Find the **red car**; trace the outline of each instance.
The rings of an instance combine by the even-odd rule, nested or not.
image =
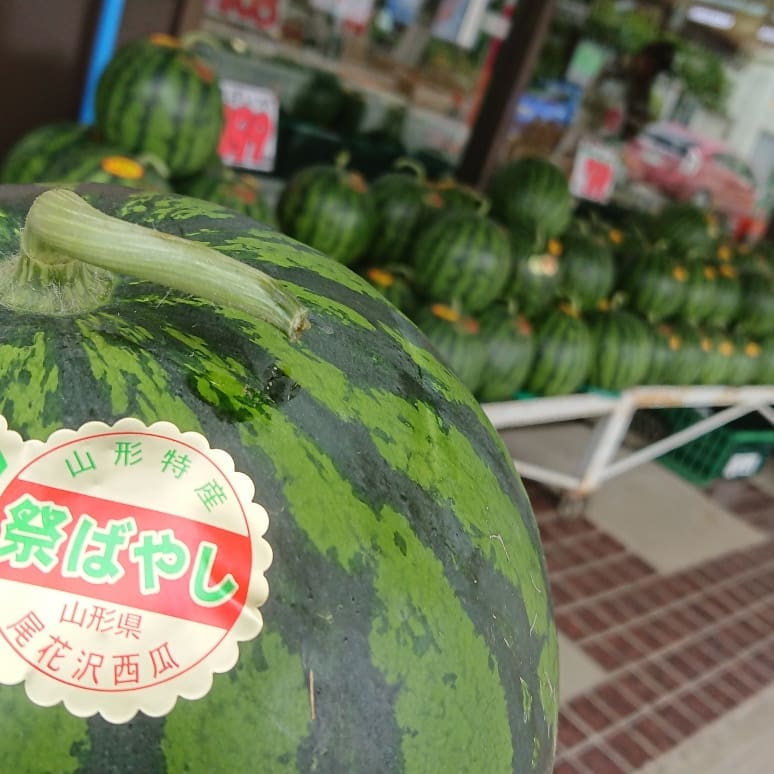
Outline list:
[[[758,238],[765,230],[765,215],[758,206],[759,194],[754,176],[748,165],[722,142],[702,137],[682,125],[670,123],[657,123],[651,125],[624,147],[623,158],[630,179],[650,184],[672,199],[693,202],[725,217],[731,230],[739,237]]]

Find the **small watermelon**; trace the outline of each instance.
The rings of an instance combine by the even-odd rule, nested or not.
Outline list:
[[[480,327],[477,320],[461,313],[455,308],[449,305],[437,303],[427,307],[422,307],[417,311],[412,319],[427,337],[437,352],[440,360],[447,365],[471,392],[476,392],[481,382],[483,369],[487,355],[480,332]]]
[[[556,165],[544,158],[528,156],[502,164],[494,173],[487,189],[487,195],[491,203],[491,213],[509,227],[525,222],[536,226],[542,238],[556,237],[562,234],[569,224],[572,216],[573,202],[566,176]]]
[[[759,372],[762,367],[763,359],[763,349],[760,341],[750,336],[737,332],[730,335],[730,337],[734,344],[733,362],[728,372],[727,384],[741,386],[753,384],[757,381]]]
[[[511,271],[510,247],[507,234],[503,228],[488,217],[472,211],[455,210],[441,213],[419,232],[413,246],[414,281],[418,290],[430,300],[442,302],[450,300],[472,314],[483,309],[500,296],[506,285]]]
[[[164,35],[155,35],[125,44],[120,48],[106,66],[99,80],[95,101],[96,125],[106,142],[131,155],[148,153],[156,156],[165,163],[172,178],[196,173],[208,163],[217,148],[223,123],[223,105],[219,84],[213,70],[200,58],[184,50],[177,39]]]
[[[588,378],[590,384],[605,390],[618,391],[642,384],[650,367],[653,349],[653,340],[649,326],[641,317],[623,309],[611,309],[604,311],[597,311],[589,318],[589,324],[594,341],[594,355]]]
[[[688,276],[684,301],[680,313],[683,318],[693,324],[699,324],[712,318],[717,304],[718,269],[712,262],[697,260],[686,263],[686,268]],[[719,321],[712,320],[717,324]]]
[[[341,156],[336,165],[315,165],[299,170],[286,183],[278,200],[276,213],[281,230],[288,235],[317,249],[344,265],[351,265],[364,255],[371,241],[376,221],[376,211],[365,180],[359,173],[345,169],[346,158]]]
[[[587,324],[569,304],[562,304],[560,308],[551,312],[535,325],[536,352],[531,371],[525,383],[525,389],[534,394],[548,396],[573,393],[585,383],[591,369],[594,348],[592,335]]]
[[[737,343],[731,335],[726,331],[710,328],[702,328],[700,345],[704,356],[702,362],[699,377],[699,384],[718,385],[730,384],[733,380],[733,371],[735,367],[735,358]]]
[[[756,383],[758,384],[774,386],[774,337],[768,337],[762,341],[761,348],[762,349],[758,371],[756,375]]]
[[[558,649],[547,576],[536,522],[509,454],[473,396],[431,353],[426,337],[362,278],[319,253],[229,209],[188,197],[92,185],[69,191],[17,186],[0,187],[0,246],[14,281],[0,289],[0,444],[4,468],[0,482],[0,608],[3,624],[0,694],[3,767],[9,772],[418,772],[428,771],[551,774],[558,718]],[[262,598],[251,595],[250,559],[261,554],[254,582]],[[251,548],[250,536],[269,545],[274,558]]]
[[[411,264],[411,246],[419,230],[426,225],[431,213],[439,210],[442,200],[429,188],[422,167],[408,160],[400,160],[392,171],[379,176],[371,185],[371,195],[376,212],[376,224],[373,238],[368,250],[369,257],[379,263],[398,263]]]
[[[560,295],[569,300],[579,309],[583,311],[594,309],[598,303],[609,296],[614,286],[615,272],[613,255],[607,244],[601,239],[574,228],[563,236],[562,273],[560,287]]]
[[[96,142],[95,133],[92,127],[70,122],[47,124],[36,128],[27,133],[13,145],[6,155],[0,168],[0,183],[26,183],[41,182],[47,179],[47,170],[51,164],[61,157]]]
[[[505,297],[514,299],[519,310],[531,319],[552,305],[558,298],[562,284],[563,258],[563,244],[557,239],[545,240],[540,237],[535,227],[528,224],[519,224],[510,229],[511,260],[512,264],[511,277],[503,293]]]
[[[487,356],[476,395],[480,400],[486,402],[511,400],[524,383],[530,370],[534,356],[535,344],[532,326],[524,316],[517,313],[508,303],[497,303],[492,305],[479,316],[480,336]]]
[[[238,172],[226,166],[218,160],[195,175],[176,180],[174,186],[176,192],[220,204],[250,217],[266,225],[274,226],[276,219],[272,208],[262,194],[258,178],[252,174]]]
[[[741,310],[736,324],[740,331],[758,337],[765,337],[774,332],[774,277],[756,271],[745,273],[742,278],[742,291],[743,301]]]
[[[405,266],[369,266],[361,271],[362,276],[390,302],[410,317],[417,307],[417,298]]]
[[[440,198],[444,210],[460,209],[481,212],[482,203],[486,202],[487,209],[492,205],[475,189],[456,180],[452,177],[447,176],[438,180],[430,186]]]
[[[645,381],[650,384],[677,385],[689,385],[699,383],[704,355],[701,336],[695,327],[683,322],[661,323],[654,327],[652,336],[653,342],[651,361]]]
[[[737,318],[741,310],[742,302],[742,288],[738,270],[736,266],[728,262],[717,262],[709,265],[714,267],[716,271],[714,302],[709,318],[715,324],[722,327],[727,325]]]
[[[626,296],[628,305],[653,323],[669,318],[677,313],[683,306],[687,291],[688,271],[684,263],[676,260],[666,251],[662,249],[640,252],[631,262],[629,267],[619,284]]]
[[[708,260],[712,258],[716,248],[716,241],[720,235],[720,231],[717,219],[714,215],[690,203],[684,202],[675,202],[665,206],[652,223],[652,235],[654,239],[665,242],[679,260]]]
[[[40,182],[77,183],[89,182],[112,184],[161,192],[171,191],[171,186],[166,177],[167,170],[153,159],[127,156],[115,150],[95,145],[90,145],[69,152],[50,164],[47,170],[47,179]]]

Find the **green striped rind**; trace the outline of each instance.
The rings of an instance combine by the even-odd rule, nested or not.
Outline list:
[[[764,385],[774,385],[774,337],[770,337],[763,340],[761,344],[762,350],[760,362],[758,371],[756,375],[756,383]]]
[[[0,172],[0,183],[29,183],[40,182],[47,179],[46,174],[48,167],[61,156],[88,145],[92,142],[93,132],[92,128],[77,123],[58,123],[37,127],[26,134],[12,146],[4,158]]]
[[[221,164],[212,169],[208,166],[205,170],[192,176],[176,181],[174,187],[176,192],[219,204],[234,210],[264,224],[274,226],[277,220],[271,207],[262,195],[258,181],[252,175],[237,172]]]
[[[368,191],[357,190],[350,182],[349,173],[334,166],[320,165],[302,169],[293,176],[284,187],[277,205],[277,216],[282,232],[324,253],[335,260],[346,265],[354,264],[365,252],[374,233],[376,211]]]
[[[699,383],[703,360],[705,356],[701,346],[701,338],[697,329],[689,324],[677,322],[678,323],[663,323],[653,328],[653,347],[650,365],[645,381],[650,384],[687,385]]]
[[[423,307],[416,312],[412,319],[427,337],[437,352],[439,357],[471,392],[476,392],[481,382],[483,369],[487,358],[487,354],[477,321],[464,317],[457,320],[448,320],[441,317],[430,307]]]
[[[391,303],[410,317],[416,309],[418,301],[411,282],[404,268],[400,266],[371,266],[363,269],[359,272],[369,284],[377,290]]]
[[[224,209],[192,199],[115,191],[91,196],[96,205],[131,220],[207,242],[274,275],[309,306],[312,326],[295,345],[273,327],[142,282],[121,281],[112,302],[96,312],[55,320],[0,310],[0,324],[14,336],[0,345],[0,410],[24,437],[45,438],[54,428],[133,415],[148,423],[162,418],[205,435],[213,446],[225,449],[255,482],[257,497],[271,515],[267,538],[274,552],[263,634],[242,646],[238,668],[215,678],[212,691],[199,701],[180,701],[165,719],[136,718],[132,724],[113,726],[97,718],[86,721],[32,705],[18,689],[0,688],[6,707],[0,725],[9,741],[3,764],[11,771],[241,771],[302,772],[551,771],[557,716],[557,641],[536,524],[506,449],[467,390],[427,350],[425,337],[361,278],[306,247]],[[0,221],[14,234],[33,195],[26,189],[0,190],[0,207],[15,215]],[[315,717],[309,709],[310,674],[314,673]],[[12,729],[25,729],[24,744],[12,744]]]
[[[444,210],[452,210],[459,209],[480,212],[484,198],[478,191],[449,177],[445,177],[432,184],[432,190],[440,196]]]
[[[743,303],[737,322],[739,330],[754,336],[765,337],[774,332],[774,278],[758,271],[743,275],[742,283]]]
[[[552,312],[536,325],[536,351],[531,372],[525,383],[525,389],[530,392],[547,396],[574,393],[585,381],[591,368],[593,355],[593,339],[586,323],[573,314],[560,310]]]
[[[46,183],[103,183],[160,192],[169,192],[172,188],[166,178],[156,170],[151,163],[144,163],[137,159],[122,155],[119,150],[98,146],[88,146],[72,150],[50,164],[46,169]],[[131,168],[141,170],[141,176],[117,174],[111,170],[110,162],[117,159],[130,161]]]
[[[169,43],[158,43],[151,38],[134,41],[120,48],[104,70],[98,85],[96,97],[96,124],[108,142],[131,154],[150,153],[159,157],[168,167],[172,177],[193,174],[205,166],[216,150],[223,123],[223,105],[219,86],[212,70],[196,57]]]
[[[665,242],[679,260],[708,260],[713,256],[715,249],[715,242],[720,233],[715,218],[704,210],[689,203],[671,203],[665,207],[652,222],[652,235],[655,240]]]
[[[537,227],[542,237],[546,238],[559,236],[570,224],[573,202],[565,175],[558,167],[548,160],[538,157],[525,157],[502,164],[494,173],[487,189],[487,195],[491,202],[491,214],[509,227],[525,221]]]
[[[663,250],[653,250],[639,255],[632,261],[620,284],[626,295],[627,305],[654,323],[664,320],[678,313],[684,302],[687,291],[688,270],[684,264],[676,260]]]
[[[624,310],[599,311],[590,318],[589,323],[595,345],[595,351],[588,378],[589,384],[602,389],[616,391],[635,386],[643,382],[650,367],[653,348],[653,340],[649,326],[641,317]]]
[[[598,303],[609,296],[614,284],[614,262],[612,252],[605,243],[594,237],[576,231],[563,236],[562,271],[560,294],[571,301],[578,309],[584,311],[594,309]]]
[[[562,280],[563,260],[561,255],[549,252],[547,241],[540,238],[535,227],[525,224],[519,224],[510,229],[511,262],[512,266],[510,279],[504,291],[505,296],[515,301],[519,310],[530,319],[552,306],[558,298]],[[554,253],[561,253],[558,244]]]
[[[701,340],[700,344],[703,354],[701,369],[699,375],[699,383],[713,385],[730,383],[732,379],[732,371],[734,367],[734,358],[736,343],[725,331],[709,329],[700,329]]]
[[[483,401],[502,401],[512,399],[517,391],[522,387],[531,367],[534,355],[535,345],[532,327],[523,316],[509,310],[507,304],[494,304],[479,316],[480,334],[486,354],[486,359],[476,396]]]
[[[718,270],[714,264],[697,259],[687,264],[688,279],[686,283],[686,294],[680,312],[682,318],[693,324],[699,324],[710,319],[714,323],[713,315],[716,305]]]
[[[430,300],[445,302],[451,300],[468,312],[476,312],[483,309],[501,295],[511,271],[510,250],[508,238],[504,230],[492,220],[476,213],[458,210],[441,214],[419,233],[413,248],[414,281],[417,289]]]
[[[411,247],[418,231],[426,222],[429,216],[433,212],[431,192],[426,183],[415,176],[399,172],[389,172],[376,179],[371,186],[371,195],[376,213],[376,226],[373,238],[368,249],[368,258],[378,263],[396,263],[411,264]]]
[[[739,386],[754,384],[758,381],[758,375],[763,363],[763,352],[761,342],[754,338],[741,333],[733,333],[730,337],[734,345],[734,352],[732,356],[732,362],[728,371],[727,383],[732,385]]]
[[[715,324],[722,327],[727,325],[734,321],[740,313],[742,306],[742,289],[738,269],[730,263],[725,262],[713,264],[717,273],[717,277],[715,285],[715,301],[712,312],[709,318]]]

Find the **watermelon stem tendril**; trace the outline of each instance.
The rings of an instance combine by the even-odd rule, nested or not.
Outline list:
[[[29,209],[21,238],[22,258],[26,257],[45,270],[80,262],[109,272],[152,282],[228,307],[234,307],[283,331],[294,341],[310,326],[307,310],[294,295],[286,290],[272,277],[203,244],[127,222],[101,212],[71,190],[51,189],[40,194]],[[93,308],[93,298],[83,302],[83,308]],[[78,308],[68,308],[59,312],[79,312]]]

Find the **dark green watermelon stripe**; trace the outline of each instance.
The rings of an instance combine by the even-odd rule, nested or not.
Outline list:
[[[320,498],[326,490],[331,490],[336,475],[331,469],[326,473],[324,482],[318,487],[310,486],[309,482],[313,480],[320,464],[319,455],[314,455],[310,453],[309,462],[310,467],[301,474],[298,466],[302,460],[293,461],[292,467],[284,472],[280,471],[279,480],[290,482],[297,480],[301,488],[295,499],[302,498],[311,498],[320,503],[317,507],[325,511],[335,507],[334,502],[344,495],[334,488],[330,493],[332,500],[331,504],[327,509]],[[209,373],[205,370],[212,367],[210,362],[200,362],[197,366],[195,357],[193,368],[199,378],[203,380],[202,385],[216,384],[224,378],[236,378],[243,383],[249,383],[250,375],[244,372],[233,375],[232,370],[236,364],[230,359],[221,363],[218,373]],[[181,358],[186,357],[191,364],[191,354],[200,357],[207,357],[208,361],[213,360],[206,344],[185,337],[184,345],[181,349]],[[280,428],[285,420],[279,416],[273,416],[271,424],[271,439],[282,446],[282,436]],[[322,527],[322,535],[327,540],[333,539],[333,535],[327,534],[325,523],[315,519],[307,525],[307,530],[318,530]],[[339,553],[347,543],[347,535],[338,535],[334,541]],[[439,748],[438,755],[442,755],[441,749],[452,755],[448,740],[438,740]],[[345,466],[341,474],[341,486],[348,487],[353,483],[344,476],[350,466]],[[416,678],[426,680],[428,665],[424,663],[419,670]],[[391,539],[393,532],[399,527],[388,522],[385,526],[387,537]],[[367,439],[363,437],[357,445],[359,454],[363,453]],[[430,587],[429,579],[425,578],[417,587],[425,590]],[[416,609],[420,611],[428,609],[429,605],[420,601],[416,605]],[[329,436],[334,439],[334,447],[338,447],[341,432]],[[363,522],[367,524],[371,521],[367,517],[369,506],[364,506]],[[368,548],[367,543],[358,548],[353,546],[354,553],[361,553]],[[200,387],[200,392],[211,401],[217,402],[215,398]],[[298,510],[312,514],[316,512],[315,507],[308,510],[299,505]],[[401,487],[400,491],[404,493],[410,489],[410,479],[407,479],[405,487]],[[389,589],[385,587],[379,595],[379,599],[384,599],[388,593]],[[168,331],[170,335],[178,336],[174,327],[168,325]],[[297,433],[296,425],[288,424],[287,431]],[[405,539],[411,546],[411,530],[405,534]],[[327,551],[324,545],[318,545],[318,551],[324,555]],[[394,652],[395,643],[391,643],[390,647],[386,647],[386,652]],[[340,555],[339,559],[346,568],[347,560],[345,556]],[[319,448],[319,441],[315,440],[310,447],[310,451],[315,447]],[[451,673],[453,664],[448,667],[444,667],[444,673]],[[509,633],[511,642],[515,642],[516,633]],[[426,685],[421,689],[425,691],[432,690],[432,685]],[[463,700],[463,705],[469,707],[476,705]],[[366,470],[376,470],[378,466],[367,466]],[[449,689],[446,685],[438,684],[438,689]],[[224,393],[228,394],[232,391],[224,385]],[[423,739],[423,746],[428,745],[428,739]],[[534,686],[535,693],[539,692],[539,686]],[[489,659],[483,658],[482,663],[486,664]],[[266,439],[262,437],[262,443],[265,447]],[[405,600],[401,598],[400,603],[404,606]],[[494,754],[494,747],[492,747],[489,754]],[[523,708],[518,708],[518,712],[524,712]],[[294,498],[289,498],[289,502],[294,502]],[[363,537],[364,541],[366,535],[371,533],[366,532]],[[427,506],[432,507],[428,501]],[[465,745],[471,744],[469,740]],[[418,546],[413,549],[418,551]],[[460,738],[461,744],[464,738]],[[201,373],[197,372],[202,369]]]
[[[133,151],[142,148],[152,147],[161,158],[171,161],[174,156],[169,154],[174,153],[171,147],[174,140],[171,129],[161,111],[157,110],[156,106],[165,96],[164,87],[172,78],[178,88],[180,79],[177,73],[171,74],[170,69],[175,51],[157,46],[158,53],[152,63],[146,63],[145,70],[149,75],[143,85],[143,95],[135,94],[136,87],[130,86],[130,104],[126,106],[125,117],[121,124],[121,135],[127,138]]]

